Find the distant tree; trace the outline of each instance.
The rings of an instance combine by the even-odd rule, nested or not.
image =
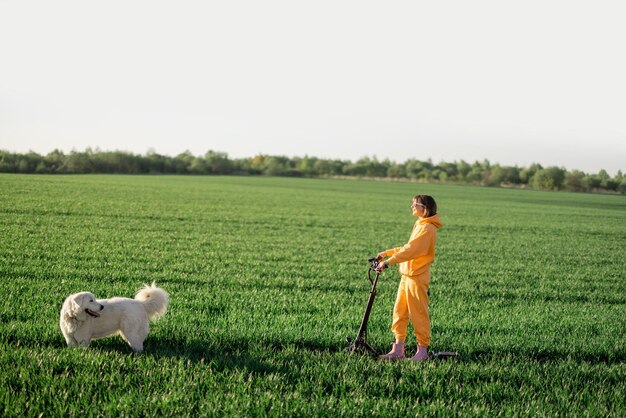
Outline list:
[[[61,171],[72,174],[84,174],[93,172],[93,165],[92,161],[88,152],[82,152],[72,151],[68,157],[64,160],[64,164],[61,168]]]
[[[242,158],[240,159],[236,159],[231,161],[232,168],[233,174],[242,175],[261,175],[261,171],[258,169],[251,166],[253,158]]]
[[[599,188],[600,186],[601,180],[596,176],[598,175],[585,175],[582,180],[582,185],[585,191],[593,191]]]
[[[425,161],[421,161],[421,164],[422,168],[420,173],[418,177],[419,179],[430,180],[433,178],[433,172],[435,168],[433,164],[431,159],[429,159]]]
[[[602,169],[598,172],[597,176],[600,181],[600,187],[606,189],[610,188],[609,187],[609,182],[611,179],[607,171],[603,169]]]
[[[376,157],[374,157],[370,165],[370,169],[371,177],[380,177],[382,178],[387,177],[387,174],[391,165],[391,161],[388,159],[386,159],[381,162],[378,161]]]
[[[290,163],[289,159],[284,156],[270,156],[264,159],[264,164],[263,173],[267,175],[274,176],[278,176],[283,175],[289,172],[292,176],[294,174],[291,170]]]
[[[367,157],[363,157],[356,161],[356,162],[351,168],[352,175],[372,177],[386,177],[387,171],[389,164],[389,159],[382,163],[378,161],[376,157],[371,158]]]
[[[606,190],[611,191],[618,191],[618,190],[620,183],[619,181],[613,179],[609,179],[607,182]]]
[[[471,167],[470,171],[466,174],[465,178],[468,182],[472,183],[477,184],[481,182],[483,178],[483,171],[484,171],[481,165],[477,162],[475,162]]]
[[[411,179],[416,179],[420,178],[425,167],[423,162],[413,159],[409,159],[404,164],[405,168],[406,176]]]
[[[315,171],[318,175],[327,176],[336,176],[344,174],[344,165],[348,164],[338,160],[329,160],[321,159],[316,161],[315,162],[314,167]]]
[[[189,167],[188,171],[193,174],[209,174],[210,170],[206,160],[200,157],[194,157]]]
[[[456,179],[457,175],[457,167],[456,163],[450,163],[441,161],[437,166],[441,171],[446,174],[439,173],[438,178],[443,181],[450,179]]]
[[[364,157],[354,162],[347,160],[329,160],[306,156],[289,158],[284,156],[258,155],[254,157],[230,160],[227,154],[210,150],[202,157],[193,155],[189,150],[174,157],[160,155],[151,150],[144,156],[121,151],[104,151],[88,148],[83,152],[73,151],[67,155],[56,149],[44,157],[32,151],[22,154],[0,150],[0,173],[35,173],[42,174],[65,173],[121,173],[132,174],[145,173],[208,174],[266,175],[279,176],[333,176],[342,175],[390,178],[406,178],[418,180],[447,182],[455,181],[492,186],[500,186],[504,184],[527,184],[538,189],[560,190],[564,188],[570,191],[601,191],[626,193],[626,178],[621,170],[612,178],[604,168],[596,174],[585,174],[576,170],[569,172],[563,168],[553,167],[544,168],[537,162],[526,168],[521,168],[490,163],[487,159],[470,164],[464,161],[449,163],[443,161],[434,166],[431,159],[424,161],[409,159],[402,163],[391,162],[388,158],[381,162],[375,157]]]
[[[519,177],[521,184],[526,184],[530,185],[532,179],[537,171],[538,171],[544,168],[541,165],[537,163],[533,163],[532,165],[527,168],[522,169],[519,173]]]
[[[151,151],[146,156],[144,159],[144,168],[145,172],[155,174],[162,174],[174,172],[173,171],[171,159],[166,156],[161,155]]]
[[[516,166],[502,166],[502,182],[508,184],[513,184],[515,185],[520,184],[520,169]]]
[[[88,149],[85,154],[91,163],[91,170],[95,173],[118,173],[135,174],[142,173],[142,163],[141,161],[143,157],[121,151],[94,152],[90,149]]]
[[[406,177],[406,173],[403,165],[395,163],[390,163],[387,170],[387,175],[385,176],[392,178],[402,178]]]
[[[465,180],[467,176],[470,172],[471,171],[471,167],[468,163],[463,160],[458,161],[456,164],[457,179],[461,181]]]
[[[331,168],[331,165],[329,161],[324,159],[319,159],[314,162],[313,167],[314,172],[319,176],[326,176],[333,175]]]
[[[532,187],[537,189],[552,190],[558,190],[562,188],[565,177],[566,170],[561,168],[555,167],[547,167],[546,169],[541,169],[535,173],[531,181]]]
[[[622,177],[620,181],[617,188],[617,191],[622,194],[626,194],[626,177]]]
[[[617,183],[616,191],[623,194],[626,193],[626,177],[622,171],[620,170],[619,169],[617,173],[613,180]]]
[[[46,155],[44,159],[45,166],[48,173],[56,173],[60,172],[64,164],[65,156],[60,150],[56,149]]]
[[[308,177],[312,177],[316,175],[316,165],[318,158],[306,156],[302,158],[294,158],[293,165],[296,170],[304,176]]]
[[[195,157],[191,153],[188,149],[186,151],[176,156],[173,161],[173,169],[176,174],[186,174],[190,173],[192,163]]]
[[[482,185],[493,187],[500,186],[503,180],[503,170],[501,166],[496,164],[483,171],[482,178]]]
[[[36,172],[37,168],[43,161],[42,157],[38,154],[30,150],[28,153],[20,156],[20,172],[25,173],[31,173]]]
[[[250,164],[249,165],[252,170],[257,170],[259,174],[263,173],[265,169],[266,163],[266,158],[263,154],[258,154],[250,160]]]
[[[15,154],[4,150],[0,150],[0,172],[9,173],[16,172],[15,161]]]
[[[349,163],[344,166],[344,174],[351,176],[365,176],[367,172],[367,164],[363,162],[363,158],[354,163]]]
[[[204,156],[204,160],[209,173],[214,174],[228,174],[232,173],[232,164],[228,157],[226,153],[209,150]]]
[[[566,190],[570,191],[574,191],[578,192],[583,190],[583,179],[585,175],[582,171],[574,170],[574,171],[566,173],[563,185]]]

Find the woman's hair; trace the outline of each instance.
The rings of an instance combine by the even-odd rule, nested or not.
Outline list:
[[[426,212],[425,217],[429,217],[433,216],[437,214],[437,206],[435,201],[433,197],[428,195],[416,195],[413,199],[415,202],[424,205]]]

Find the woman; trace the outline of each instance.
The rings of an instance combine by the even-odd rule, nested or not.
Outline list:
[[[378,253],[379,260],[389,257],[386,261],[380,263],[378,269],[385,270],[389,265],[398,264],[401,277],[393,314],[392,331],[395,337],[395,341],[390,352],[380,357],[382,359],[405,359],[404,346],[409,318],[411,321],[418,344],[418,350],[411,360],[418,361],[424,361],[428,359],[428,354],[427,350],[430,343],[430,322],[428,312],[428,289],[430,278],[430,266],[434,261],[437,230],[442,226],[439,217],[435,200],[429,195],[416,195],[413,199],[411,207],[413,215],[419,217],[415,223],[408,243],[401,247],[391,249]]]

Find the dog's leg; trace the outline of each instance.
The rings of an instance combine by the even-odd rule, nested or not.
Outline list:
[[[76,346],[84,347],[88,347],[90,345],[91,339],[91,334],[83,330],[78,330],[78,331],[74,333],[73,338],[76,342]]]
[[[68,346],[71,347],[76,347],[78,344],[71,333],[63,332],[63,335],[65,339]]]
[[[82,339],[80,340],[76,339],[69,337],[71,338],[66,338],[67,344],[70,347],[87,347],[91,344],[89,339]]]
[[[131,338],[124,336],[124,338],[135,352],[139,353],[143,351],[143,346],[144,338],[138,336],[134,336]]]
[[[77,342],[80,347],[88,347],[90,344],[90,339],[84,339]]]
[[[135,352],[143,352],[143,343],[147,336],[149,332],[148,320],[146,317],[143,323],[130,324],[126,327],[119,331],[122,337],[130,346]]]

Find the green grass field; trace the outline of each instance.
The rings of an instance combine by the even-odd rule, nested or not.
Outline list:
[[[137,176],[56,176],[0,175],[0,416],[388,416],[461,415],[498,416],[626,416],[626,197],[390,182],[243,177]],[[344,353],[345,338],[356,334],[368,296],[367,258],[384,249],[405,244],[414,221],[409,208],[413,194],[431,193],[437,200],[444,227],[440,230],[430,289],[433,351],[450,350],[461,352],[461,359],[418,364],[379,361]],[[134,355],[118,336],[96,341],[87,349],[67,349],[57,322],[63,298],[76,291],[90,290],[99,297],[132,296],[142,284],[155,281],[172,295],[168,313],[151,327],[144,354]],[[394,267],[382,275],[369,327],[369,342],[382,352],[388,349],[393,338],[389,328],[399,274]],[[407,341],[409,352],[415,351],[415,339]]]

